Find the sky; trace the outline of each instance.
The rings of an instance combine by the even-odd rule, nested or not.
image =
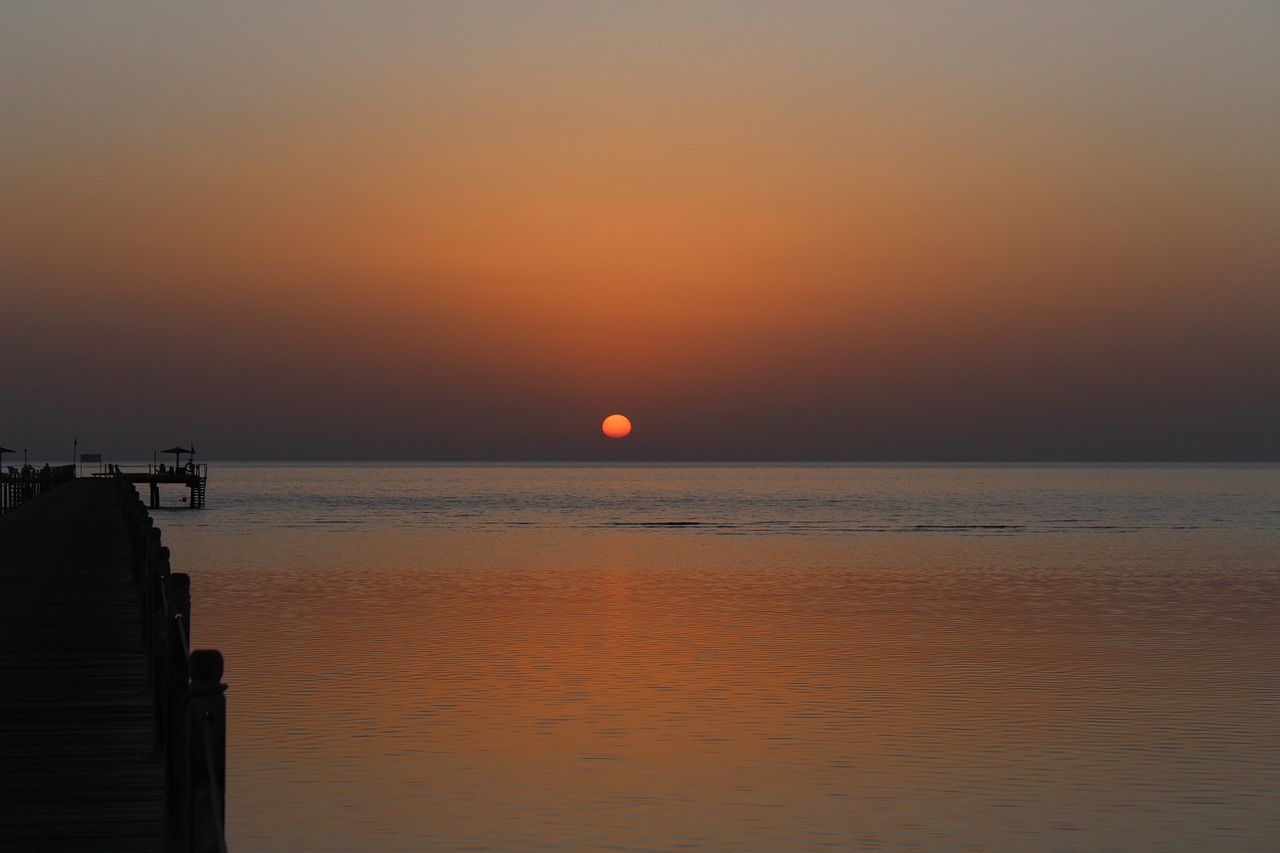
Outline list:
[[[204,459],[1064,461],[1280,461],[1280,6],[1271,0],[872,2],[301,2],[192,4],[0,1],[0,444],[56,461],[78,449],[130,460],[191,441]],[[632,418],[631,436],[609,440],[599,426],[614,411]]]

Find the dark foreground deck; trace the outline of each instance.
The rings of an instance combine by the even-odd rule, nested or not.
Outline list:
[[[158,547],[158,532],[140,537],[121,488],[132,488],[107,479],[75,479],[0,517],[0,851],[157,851],[188,846],[174,843],[169,819],[177,807],[165,784],[172,784],[172,756],[163,731],[171,714],[156,703],[156,693],[174,692],[165,666],[157,666],[155,638],[165,630],[146,615],[163,612],[160,604],[150,606],[147,591],[168,582],[167,551]],[[164,552],[162,574],[139,569],[139,539],[155,539],[154,553]],[[180,674],[186,685],[186,661]]]

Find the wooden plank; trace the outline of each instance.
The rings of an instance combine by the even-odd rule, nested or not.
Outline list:
[[[0,849],[32,851],[97,850],[159,851],[164,847],[164,764],[154,752],[153,707],[142,640],[141,606],[133,585],[132,556],[125,519],[112,483],[106,480],[76,480],[0,516],[0,719]]]

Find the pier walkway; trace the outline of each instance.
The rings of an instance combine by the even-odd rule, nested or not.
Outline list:
[[[133,487],[123,480],[83,478],[64,484],[0,516],[0,851],[141,851],[223,849],[221,803],[224,777],[225,723],[222,718],[221,656],[214,652],[187,653],[185,623],[190,614],[186,575],[169,575],[167,554]],[[217,698],[212,705],[192,700],[200,692]],[[193,714],[198,723],[192,731],[185,723]]]

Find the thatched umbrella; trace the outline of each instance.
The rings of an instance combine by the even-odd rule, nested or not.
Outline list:
[[[194,448],[183,448],[180,446],[176,446],[159,452],[167,453],[171,453],[175,454],[175,469],[180,468],[180,456],[186,454],[194,456]]]

